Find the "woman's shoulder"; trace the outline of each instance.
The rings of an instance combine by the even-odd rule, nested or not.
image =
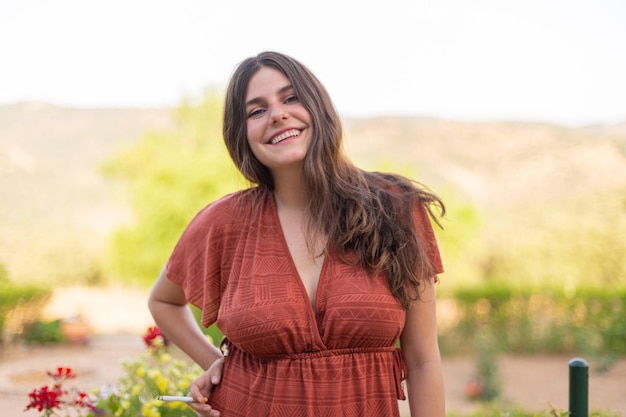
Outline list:
[[[258,187],[254,187],[228,194],[206,205],[194,218],[191,223],[193,225],[209,225],[217,227],[245,222],[255,202],[259,200],[255,199],[259,193]]]

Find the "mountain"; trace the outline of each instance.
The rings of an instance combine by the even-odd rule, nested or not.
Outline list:
[[[504,213],[512,206],[563,200],[604,190],[623,190],[626,185],[626,123],[575,128],[542,123],[496,122],[466,122],[420,117],[380,117],[344,120],[347,154],[360,166],[366,169],[397,171],[413,176],[437,192],[448,193],[451,189],[485,212],[499,210]],[[115,109],[67,108],[45,103],[27,102],[0,106],[0,261],[11,270],[28,270],[35,258],[46,264],[42,258],[63,256],[54,251],[64,245],[74,248],[74,258],[67,262],[77,262],[86,257],[85,248],[91,245],[102,249],[111,230],[130,216],[123,190],[103,177],[99,171],[101,164],[120,146],[134,143],[147,132],[172,128],[175,124],[173,109]]]
[[[417,176],[434,188],[450,186],[460,191],[477,204],[483,207],[507,205],[526,200],[562,198],[601,189],[613,189],[626,184],[626,123],[620,125],[571,128],[552,124],[508,122],[476,123],[424,118],[396,118],[348,120],[346,126],[353,158],[371,163],[376,160],[388,160],[399,166],[409,166],[417,172]]]
[[[17,229],[21,232],[34,228],[46,228],[52,224],[71,228],[77,226],[104,233],[115,221],[107,210],[115,206],[112,186],[99,174],[99,166],[117,147],[138,140],[146,130],[168,129],[173,124],[171,110],[167,109],[86,109],[66,108],[44,103],[28,103],[0,106],[0,207],[0,229],[6,234]]]

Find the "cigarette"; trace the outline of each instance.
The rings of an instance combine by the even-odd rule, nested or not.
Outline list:
[[[196,402],[194,398],[189,396],[159,396],[158,395],[157,400],[172,402],[176,401],[180,402],[189,403]],[[208,398],[204,397],[202,402],[207,403],[208,402]]]

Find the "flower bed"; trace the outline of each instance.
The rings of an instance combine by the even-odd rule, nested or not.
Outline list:
[[[187,394],[189,385],[202,371],[199,366],[176,358],[170,353],[168,341],[157,327],[150,327],[143,337],[147,349],[131,359],[123,360],[122,365],[124,372],[116,385],[99,387],[88,392],[66,387],[69,381],[77,376],[71,368],[60,367],[54,372],[48,372],[54,383],[35,389],[29,394],[29,402],[24,411],[35,409],[40,412],[42,417],[62,416],[107,417],[134,417],[138,416],[153,417],[195,417],[194,411],[182,402],[165,402],[157,400],[158,395],[178,395],[183,396]]]

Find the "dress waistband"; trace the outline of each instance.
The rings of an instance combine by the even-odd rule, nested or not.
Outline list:
[[[308,352],[289,354],[261,355],[263,356],[251,355],[263,362],[269,362],[281,360],[294,360],[309,359],[365,353],[391,353],[393,356],[393,367],[397,396],[398,400],[406,400],[403,381],[407,378],[407,367],[400,348],[392,347],[383,347],[381,348],[354,348],[332,349]],[[235,346],[225,337],[220,344],[220,349],[226,358],[235,350],[242,351]]]

